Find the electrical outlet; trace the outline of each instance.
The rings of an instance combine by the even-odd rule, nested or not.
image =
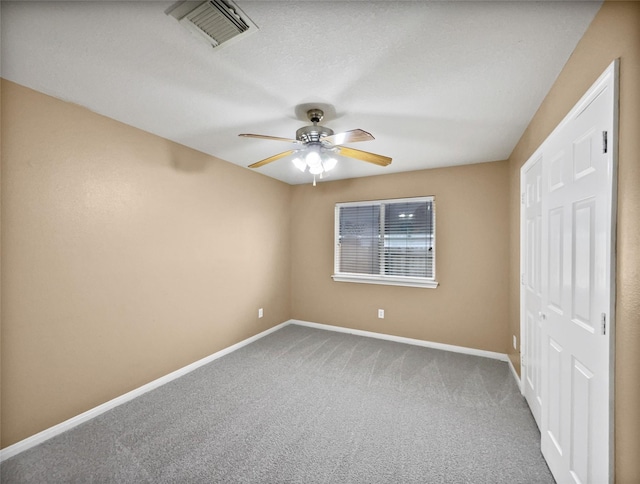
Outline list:
[[[263,317],[263,308],[259,308],[258,313],[258,317],[261,318]]]
[[[516,349],[517,349],[517,339],[516,335],[513,335],[513,348]]]
[[[385,315],[384,317],[384,309],[378,309],[378,318],[383,319],[384,319]]]

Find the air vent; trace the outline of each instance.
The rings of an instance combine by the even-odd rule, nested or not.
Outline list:
[[[176,18],[181,24],[216,48],[232,40],[236,40],[256,30],[257,26],[232,2],[225,0],[209,0],[207,1],[181,1],[171,7],[166,13]]]

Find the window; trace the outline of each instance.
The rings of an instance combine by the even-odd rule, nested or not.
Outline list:
[[[343,282],[355,282],[436,288],[438,284],[435,280],[435,206],[434,197],[415,198],[360,202],[338,203],[335,209],[335,266],[333,280]]]

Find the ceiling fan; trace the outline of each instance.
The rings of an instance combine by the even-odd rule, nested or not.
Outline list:
[[[333,169],[337,163],[335,156],[345,156],[381,166],[387,166],[392,162],[392,158],[343,146],[343,144],[371,140],[375,138],[369,133],[360,129],[356,129],[335,134],[331,129],[317,124],[324,118],[324,112],[320,109],[314,108],[307,111],[307,117],[313,124],[309,126],[304,126],[296,131],[296,139],[285,138],[255,134],[239,134],[239,136],[287,142],[299,145],[299,147],[285,151],[249,165],[249,168],[257,168],[282,158],[292,155],[296,155],[291,162],[302,172],[308,171],[314,175],[314,186],[317,174],[322,179],[323,174]]]

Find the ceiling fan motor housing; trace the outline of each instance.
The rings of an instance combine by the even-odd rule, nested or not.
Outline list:
[[[315,142],[320,142],[320,138],[333,135],[334,134],[333,130],[322,126],[316,125],[306,126],[301,128],[296,131],[296,139],[304,143]]]

